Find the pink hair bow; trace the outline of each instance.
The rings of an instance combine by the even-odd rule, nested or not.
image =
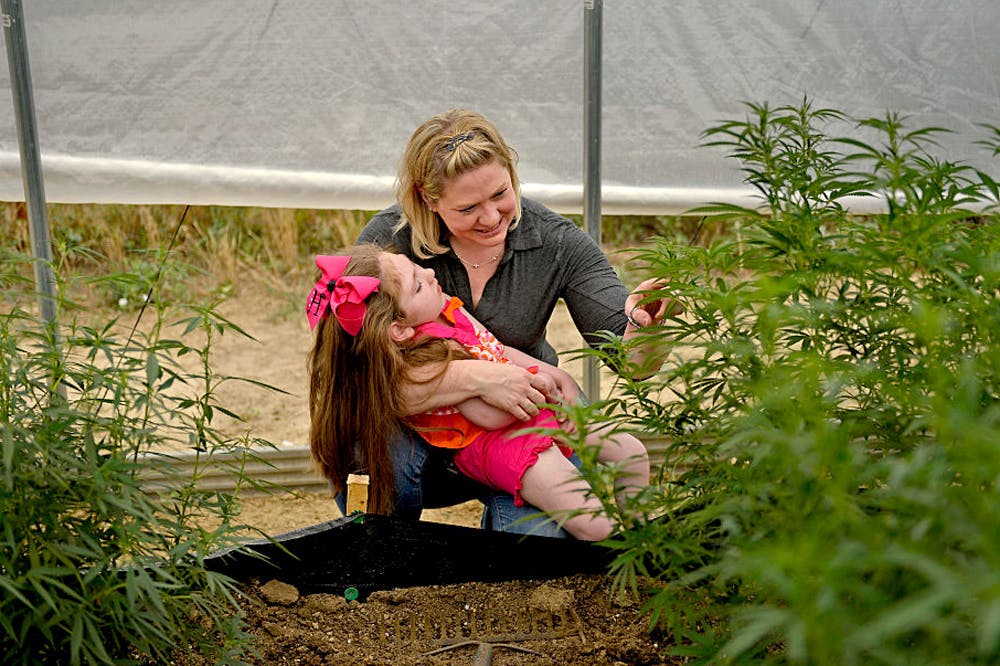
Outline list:
[[[328,309],[332,311],[343,329],[352,336],[357,336],[361,329],[366,311],[365,300],[374,292],[378,291],[380,279],[368,276],[342,276],[351,257],[334,255],[317,255],[316,264],[322,275],[307,298],[306,313],[312,330]]]

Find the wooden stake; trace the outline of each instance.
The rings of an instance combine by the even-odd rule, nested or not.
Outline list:
[[[369,479],[368,475],[357,474],[349,474],[347,481],[347,504],[346,508],[348,516],[358,510],[363,513],[367,513]]]

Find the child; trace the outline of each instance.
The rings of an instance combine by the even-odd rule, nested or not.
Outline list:
[[[563,371],[501,344],[466,313],[458,301],[441,292],[432,269],[418,267],[405,256],[373,246],[357,246],[341,256],[320,255],[315,259],[322,275],[307,300],[307,316],[317,335],[309,360],[310,378],[311,449],[314,457],[338,494],[343,491],[346,474],[359,463],[370,474],[370,505],[376,513],[388,513],[392,505],[393,479],[388,443],[400,419],[418,431],[430,444],[455,449],[455,464],[464,474],[488,486],[512,494],[519,506],[526,502],[550,514],[571,514],[562,526],[579,540],[602,540],[612,533],[615,523],[599,512],[600,504],[567,456],[571,452],[543,434],[518,432],[527,427],[558,428],[554,412],[544,409],[526,423],[476,397],[427,414],[408,415],[400,395],[400,386],[408,382],[435,382],[446,361],[459,358],[476,358],[499,363],[515,363],[541,376],[551,402],[559,401],[557,376]],[[600,444],[599,460],[620,463],[623,473],[616,482],[620,500],[649,483],[649,460],[643,444],[630,434],[589,434],[588,444]]]

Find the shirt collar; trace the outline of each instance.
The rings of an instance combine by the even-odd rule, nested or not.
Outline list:
[[[538,248],[542,245],[542,237],[537,225],[537,220],[533,217],[526,217],[522,207],[522,215],[520,223],[512,230],[508,231],[507,240],[506,244],[508,253],[515,250],[526,250]]]

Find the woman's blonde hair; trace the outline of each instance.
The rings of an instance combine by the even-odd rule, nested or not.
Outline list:
[[[516,171],[517,154],[503,139],[496,127],[478,112],[465,109],[452,109],[429,119],[419,126],[409,140],[402,158],[396,183],[396,196],[404,213],[397,229],[409,224],[412,231],[411,246],[415,255],[424,259],[447,252],[449,248],[441,243],[442,225],[439,215],[428,207],[423,197],[435,202],[442,196],[445,186],[454,178],[483,165],[496,162],[508,171],[517,202],[517,207],[511,228],[515,227],[521,213],[520,186]]]
[[[404,407],[399,392],[400,384],[438,381],[448,360],[467,357],[466,353],[441,339],[426,338],[401,345],[390,337],[390,324],[405,317],[399,303],[400,279],[393,271],[384,269],[381,259],[388,251],[373,245],[357,245],[337,253],[351,257],[343,275],[365,275],[381,279],[380,289],[367,298],[363,325],[357,336],[350,336],[328,311],[316,325],[314,344],[308,359],[310,424],[310,445],[313,458],[332,485],[335,493],[344,492],[347,475],[359,466],[369,474],[369,511],[389,515],[394,505],[394,479],[389,443],[398,433]],[[441,371],[424,380],[415,379],[412,370],[429,363],[441,363]]]

